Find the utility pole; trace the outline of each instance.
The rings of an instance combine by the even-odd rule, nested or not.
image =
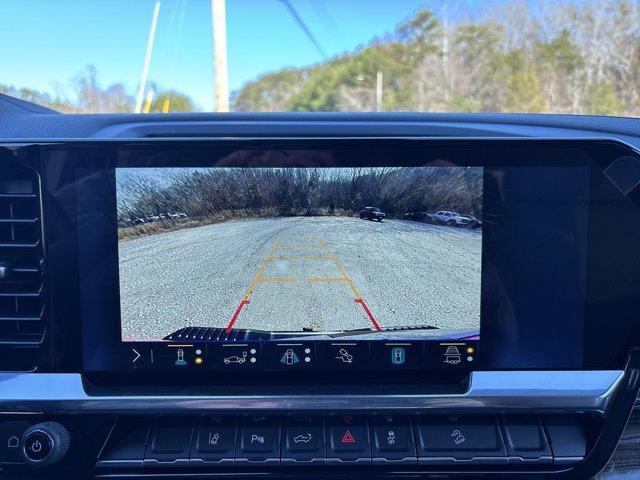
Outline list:
[[[141,113],[149,70],[152,52],[153,50],[155,36],[160,8],[160,0],[156,0],[153,12],[151,25],[149,33],[144,61],[138,90],[136,100],[135,113]]]
[[[381,111],[382,107],[383,85],[383,71],[377,71],[376,80],[376,111]]]
[[[215,92],[215,110],[218,112],[229,112],[229,107],[228,69],[227,60],[227,44],[226,21],[226,13],[225,0],[211,0],[213,38],[214,60]]]

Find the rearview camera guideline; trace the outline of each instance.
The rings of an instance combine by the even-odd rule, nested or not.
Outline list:
[[[255,330],[306,337],[344,332],[395,338],[399,335],[421,338],[470,339],[479,336],[482,226],[482,167],[423,167],[415,168],[117,168],[118,238],[122,341],[159,341],[186,327]]]

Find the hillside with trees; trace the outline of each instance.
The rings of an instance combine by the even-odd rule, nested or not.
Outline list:
[[[77,74],[69,82],[69,94],[62,94],[54,95],[25,87],[18,87],[0,84],[0,93],[5,94],[41,105],[63,113],[129,113],[134,111],[135,99],[122,83],[116,83],[103,88],[98,79],[98,72],[94,66],[88,65],[85,70]],[[190,112],[198,109],[191,98],[183,93],[172,90],[166,90],[152,82],[148,86],[148,90],[154,93],[149,109],[150,113],[167,112]]]
[[[469,167],[459,168],[440,167],[406,168],[385,167],[337,169],[323,168],[250,169],[240,168],[232,169],[220,168],[189,170],[151,170],[145,174],[134,174],[118,181],[118,223],[125,225],[136,219],[180,212],[186,214],[192,223],[188,225],[212,223],[233,219],[251,217],[323,216],[353,216],[367,206],[379,207],[391,218],[401,218],[406,212],[452,210],[478,217],[482,217],[482,169]],[[130,233],[156,233],[152,230],[142,228]]]
[[[633,0],[560,0],[552,2],[480,2],[487,7],[470,21],[463,18],[446,20],[427,10],[421,10],[396,27],[394,33],[373,40],[356,51],[307,68],[268,73],[245,85],[235,94],[235,109],[241,111],[376,111],[461,112],[536,112],[640,116],[640,2]],[[381,77],[382,98],[377,100],[376,85]]]
[[[387,33],[350,52],[318,64],[264,73],[232,93],[231,109],[238,111],[339,111],[504,112],[582,114],[640,116],[640,0],[502,0],[474,2],[472,10],[447,16],[445,7],[437,12],[426,9],[419,10]],[[135,102],[133,92],[120,83],[101,87],[96,69],[90,64],[55,95],[20,86],[0,85],[0,93],[5,93],[67,113],[133,112]],[[164,88],[151,82],[147,88],[154,93],[149,112],[195,112],[200,108],[187,94]]]

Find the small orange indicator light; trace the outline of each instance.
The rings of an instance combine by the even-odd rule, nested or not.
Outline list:
[[[195,360],[194,361],[196,365],[201,365],[203,362],[203,358],[201,357],[195,357]]]
[[[473,354],[475,350],[473,347],[468,347],[466,350],[467,353],[469,354]]]

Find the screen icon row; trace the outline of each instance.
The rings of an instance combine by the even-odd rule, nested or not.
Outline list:
[[[454,368],[472,368],[476,361],[478,340],[445,342],[433,341],[383,341],[379,342],[349,341],[315,341],[223,343],[219,342],[186,344],[176,344],[167,342],[126,344],[131,369],[154,370],[192,370],[196,369],[228,371],[261,370],[274,371],[337,370],[410,370]]]

